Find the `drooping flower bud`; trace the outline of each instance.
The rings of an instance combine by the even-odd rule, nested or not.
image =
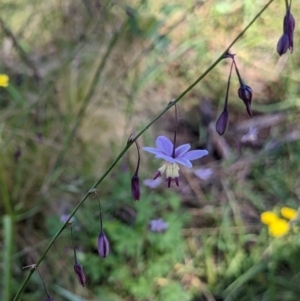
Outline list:
[[[280,56],[285,53],[286,53],[289,48],[291,53],[293,52],[294,40],[295,19],[291,13],[291,0],[289,5],[287,0],[286,1],[286,13],[283,22],[283,34],[280,38],[277,45],[277,51]]]
[[[289,45],[288,49],[289,48],[292,54],[293,50],[293,38],[295,26],[295,20],[293,16],[290,11],[290,6],[288,6],[287,9],[286,14],[284,18],[283,24],[284,34],[286,34],[288,36],[289,40]]]
[[[43,134],[40,132],[38,132],[37,135],[38,143],[43,143]]]
[[[108,256],[110,249],[110,245],[107,237],[103,231],[101,231],[98,237],[98,243],[97,241],[98,247],[98,252],[100,256],[100,257],[104,258]]]
[[[280,56],[286,53],[290,45],[289,38],[287,34],[283,34],[280,38],[277,45],[277,51]]]
[[[132,196],[134,200],[139,201],[140,199],[141,194],[140,189],[140,183],[139,178],[137,174],[136,174],[132,177],[131,182],[131,190]]]
[[[248,86],[244,84],[239,88],[238,93],[238,95],[240,99],[242,99],[246,107],[247,112],[250,117],[252,116],[251,108],[252,96],[252,91],[251,87]]]
[[[219,135],[223,135],[225,132],[228,124],[229,114],[228,115],[228,110],[225,108],[219,117],[216,123],[216,130]]]
[[[134,200],[139,201],[141,197],[140,184],[138,173],[139,172],[140,160],[140,148],[138,143],[135,139],[134,142],[135,142],[138,155],[138,157],[136,169],[134,174],[131,180],[131,193]],[[127,141],[130,142],[134,139],[132,133]]]
[[[21,148],[19,146],[16,151],[14,153],[14,157],[15,163],[18,163],[20,158],[22,154]]]
[[[85,274],[84,274],[82,265],[77,262],[76,262],[74,266],[74,270],[77,276],[79,282],[84,288],[86,280]]]

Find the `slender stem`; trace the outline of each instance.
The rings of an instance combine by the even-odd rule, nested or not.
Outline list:
[[[2,279],[3,281],[3,301],[10,301],[11,299],[11,291],[12,269],[12,263],[13,245],[13,241],[14,225],[13,216],[6,214],[8,215],[4,215],[3,220],[3,233],[4,237],[3,248],[3,264],[4,262],[5,266],[3,269]]]
[[[135,176],[139,175],[138,174],[140,163],[140,148],[138,143],[135,139],[134,143],[135,142],[138,154],[138,161],[135,173]]]
[[[127,142],[127,143],[123,149],[112,163],[100,178],[94,184],[91,188],[91,190],[97,187],[110,172],[123,156],[134,142],[154,123],[174,105],[180,100],[202,80],[206,75],[212,71],[217,64],[224,58],[224,56],[229,50],[244,34],[251,26],[256,20],[268,7],[274,0],[270,0],[251,21],[237,36],[230,44],[225,50],[205,72],[200,76],[186,89],[173,101],[167,105],[165,109],[164,109],[143,128],[132,140]],[[57,232],[49,243],[47,247],[38,260],[36,266],[40,264],[52,246],[67,224],[88,197],[90,195],[90,191],[88,191],[71,213],[69,217]],[[23,290],[26,286],[28,282],[32,275],[33,271],[30,271],[20,287],[19,290],[13,300],[13,301],[17,301]]]
[[[96,196],[98,200],[99,207],[100,213],[100,234],[103,230],[103,225],[102,214],[102,210],[101,205],[100,198],[95,190],[94,193]]]
[[[37,267],[36,268],[36,269],[39,275],[44,287],[46,293],[48,298],[50,298],[50,295],[48,291],[42,276],[41,275],[41,274]],[[32,274],[34,271],[34,269],[32,269]]]
[[[74,253],[75,264],[79,262],[77,260],[76,249],[73,236],[73,229],[72,231],[73,227],[72,224],[70,229],[71,233],[72,242]]]
[[[177,136],[178,120],[177,105],[176,103],[175,106],[175,126],[174,133],[173,148],[172,157],[175,158],[176,141]]]
[[[232,60],[230,71],[228,79],[226,94],[225,99],[224,110],[227,110],[228,101],[228,97],[230,85],[231,76],[232,72],[233,64],[234,64],[234,60]]]
[[[234,58],[233,56],[233,62],[235,66],[236,73],[238,77],[241,87],[242,85],[243,87],[244,83],[241,77]]]

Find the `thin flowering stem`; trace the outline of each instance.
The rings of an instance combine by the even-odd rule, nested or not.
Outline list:
[[[232,71],[234,60],[232,60],[231,67],[230,66],[230,71],[228,79],[227,88],[225,99],[224,110],[227,110],[228,101],[228,97],[230,85],[230,83]]]
[[[37,265],[35,268],[37,271],[43,284],[44,289],[47,295],[47,298],[50,299],[51,298],[46,286],[42,276],[41,275],[40,271],[38,270]],[[31,271],[34,272],[34,269]]]
[[[177,135],[178,119],[177,105],[176,103],[175,106],[175,126],[174,133],[173,148],[172,157],[175,158],[176,141]]]
[[[137,176],[138,174],[140,163],[140,147],[136,139],[134,142],[136,146],[138,155],[138,160],[135,173],[134,175]]]
[[[71,219],[86,200],[91,193],[91,191],[97,187],[106,177],[120,160],[135,141],[153,124],[173,106],[178,102],[190,91],[208,74],[212,71],[219,62],[223,60],[224,56],[229,50],[244,34],[259,17],[269,6],[274,0],[269,0],[265,5],[259,12],[251,21],[236,37],[216,60],[213,64],[212,64],[187,88],[172,102],[170,103],[145,126],[132,140],[127,142],[127,143],[116,158],[111,164],[108,168],[103,174],[94,184],[91,188],[83,197],[71,213],[69,217],[57,232],[51,240],[45,250],[37,261],[36,265],[37,267],[41,263],[52,246],[56,240],[63,231],[66,226]],[[34,271],[32,269],[23,282],[13,300],[14,301],[18,301],[22,292],[26,286],[32,275]]]
[[[95,194],[98,200],[99,207],[100,213],[100,232],[104,231],[103,230],[103,225],[102,214],[102,210],[101,205],[100,198],[97,193],[96,191],[92,192]]]
[[[72,227],[73,229],[72,224],[70,228],[71,234],[72,242],[74,253],[75,264],[76,263],[78,263],[77,258],[75,245],[73,236],[73,232]]]
[[[235,67],[236,73],[237,75],[241,86],[245,84],[244,83],[241,77],[234,58],[233,56],[233,62]]]

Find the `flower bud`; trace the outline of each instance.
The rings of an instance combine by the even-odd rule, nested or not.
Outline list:
[[[134,200],[139,201],[141,196],[140,188],[140,184],[138,175],[136,174],[132,177],[131,182],[131,190],[132,196]]]
[[[84,274],[82,265],[77,262],[76,262],[74,266],[74,270],[77,276],[79,282],[84,288],[86,280],[85,274]]]
[[[238,95],[240,99],[242,99],[246,107],[247,112],[250,117],[252,116],[251,108],[252,96],[252,91],[251,87],[248,86],[243,84],[239,89],[238,91]]]
[[[43,134],[40,132],[38,132],[37,135],[38,143],[43,143]]]
[[[289,48],[292,53],[293,51],[293,39],[295,24],[295,20],[293,16],[290,12],[290,8],[288,8],[286,15],[285,15],[283,24],[284,34],[286,34],[288,36],[289,42]]]
[[[21,148],[19,146],[16,151],[14,153],[14,157],[15,163],[18,163],[20,158],[22,154]]]
[[[280,38],[277,45],[277,51],[280,56],[286,53],[289,47],[290,47],[289,37],[285,32]]]
[[[98,237],[98,252],[100,256],[100,257],[104,258],[108,256],[110,249],[109,241],[108,241],[107,237],[103,231],[102,230]]]
[[[228,120],[229,116],[227,109],[224,109],[222,113],[219,117],[216,123],[216,130],[219,135],[223,135],[225,132],[228,124]]]

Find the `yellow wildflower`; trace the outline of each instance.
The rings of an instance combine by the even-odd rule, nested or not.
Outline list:
[[[268,225],[269,233],[271,235],[274,237],[280,237],[288,233],[290,229],[290,225],[289,224],[286,220],[279,218],[277,218],[277,220],[273,222]]]
[[[294,219],[296,217],[297,213],[297,211],[291,208],[287,207],[282,207],[281,210],[281,215],[285,218],[289,220]]]
[[[0,74],[0,87],[7,87],[9,83],[9,77],[5,74]]]
[[[274,212],[270,211],[266,211],[261,214],[261,222],[267,225],[269,225],[274,222],[278,220],[279,218]]]

